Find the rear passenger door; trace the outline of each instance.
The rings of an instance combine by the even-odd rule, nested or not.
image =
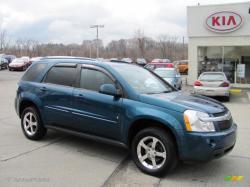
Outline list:
[[[67,63],[62,63],[54,66],[49,70],[42,83],[40,89],[40,98],[42,99],[43,107],[44,112],[43,112],[46,125],[63,127],[70,128],[72,125],[72,100],[73,86],[75,86],[76,76],[76,64]]]
[[[107,72],[103,69],[98,67],[92,66],[85,66],[81,67],[79,81],[79,88],[75,88],[74,93],[74,110],[75,108],[74,117],[74,128],[75,128],[81,131],[114,139],[120,139],[120,122],[119,122],[122,98],[116,98],[113,96],[99,93],[99,89],[101,85],[106,84],[114,84],[117,88],[114,78]]]

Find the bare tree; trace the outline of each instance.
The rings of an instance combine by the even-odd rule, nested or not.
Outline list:
[[[161,35],[159,37],[159,41],[158,41],[161,54],[162,59],[163,58],[167,58],[173,60],[174,60],[174,56],[176,55],[176,50],[178,38],[177,36]]]
[[[7,31],[5,29],[1,29],[0,27],[0,51],[3,52],[4,52],[5,48],[9,45],[9,40],[7,36]]]
[[[187,59],[187,44],[182,41],[178,41],[179,37],[175,36],[165,35],[160,35],[157,40],[150,38],[146,37],[142,31],[138,30],[136,33],[134,38],[126,39],[114,40],[110,42],[104,47],[101,40],[100,43],[100,51],[101,57],[106,58],[119,57],[117,58],[129,57],[135,60],[137,58],[141,57],[146,58],[148,62],[154,58],[168,58],[173,61],[176,60]],[[4,36],[5,39],[0,41],[4,41],[2,46],[5,46],[5,51],[10,54],[16,55],[17,57],[22,56],[28,56],[32,57],[37,56],[68,55],[75,56],[81,56],[90,57],[90,52],[92,52],[91,57],[95,57],[95,45],[90,45],[96,41],[92,40],[85,40],[80,44],[68,44],[68,45],[57,43],[39,43],[38,41],[30,39],[19,39],[12,43],[8,42]]]
[[[143,31],[139,29],[136,31],[135,32],[135,38],[136,38],[139,50],[139,55],[140,57],[144,57],[145,55],[145,41],[146,39]]]

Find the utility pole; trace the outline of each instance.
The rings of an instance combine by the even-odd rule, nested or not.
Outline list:
[[[185,37],[183,35],[182,40],[182,60],[184,60],[185,56]]]
[[[99,28],[104,28],[104,25],[91,25],[90,28],[96,28],[97,33],[96,40],[97,38],[96,45],[97,50],[96,55],[98,59],[99,57]]]

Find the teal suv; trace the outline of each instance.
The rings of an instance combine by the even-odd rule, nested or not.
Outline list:
[[[48,129],[54,129],[104,142],[126,147],[130,150],[133,160],[140,170],[151,175],[160,176],[173,169],[179,161],[206,161],[220,157],[232,150],[236,141],[236,131],[237,127],[232,118],[230,111],[221,103],[212,99],[202,96],[183,93],[177,90],[153,72],[132,64],[112,62],[100,62],[89,59],[64,57],[58,58],[49,57],[35,63],[28,69],[19,82],[15,102],[16,111],[21,120],[21,125],[24,135],[30,140],[38,140],[44,137]]]

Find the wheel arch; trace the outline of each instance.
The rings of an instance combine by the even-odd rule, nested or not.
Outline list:
[[[127,146],[130,147],[131,147],[132,141],[136,134],[140,131],[146,128],[153,127],[159,128],[164,130],[164,131],[170,135],[174,142],[176,146],[177,152],[179,152],[178,149],[180,145],[179,146],[178,140],[178,136],[176,130],[167,122],[162,122],[162,121],[150,118],[141,118],[136,120],[130,125],[130,126],[128,130],[127,137]]]
[[[25,108],[30,107],[35,107],[37,111],[39,114],[40,116],[40,111],[38,107],[37,103],[30,99],[23,99],[20,103],[18,110],[19,117],[21,117],[22,113],[23,112]]]

